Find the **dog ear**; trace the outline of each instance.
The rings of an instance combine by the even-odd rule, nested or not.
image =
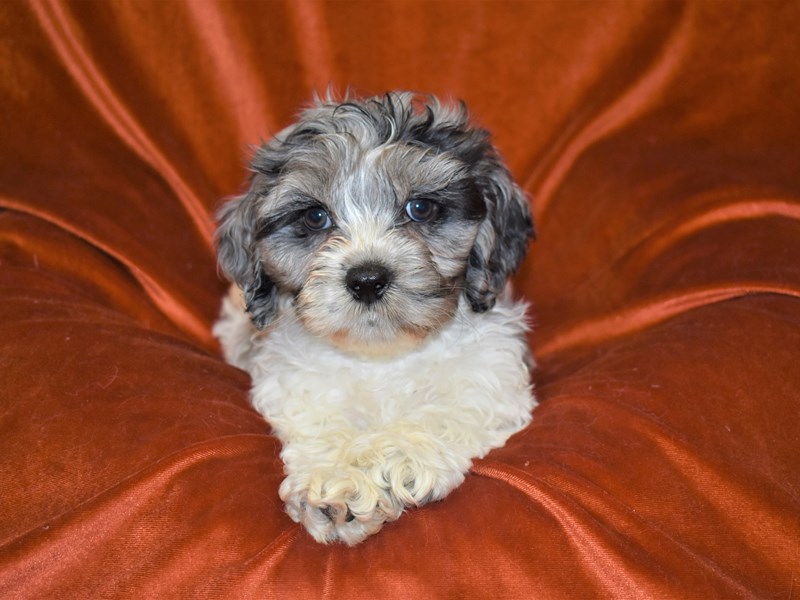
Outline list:
[[[470,254],[466,274],[466,296],[475,312],[485,312],[494,306],[497,296],[503,291],[507,280],[519,267],[527,251],[528,241],[534,237],[534,227],[526,195],[513,179],[492,148],[476,165],[474,171],[475,182],[483,197],[486,208],[486,215],[479,227],[475,243]]]
[[[273,318],[277,310],[277,288],[265,273],[258,253],[256,236],[258,219],[257,210],[257,202],[261,186],[260,175],[255,175],[248,192],[229,201],[218,212],[218,227],[216,233],[216,241],[219,266],[226,276],[242,289],[246,308],[256,326],[260,329],[267,325]]]
[[[218,225],[216,236],[219,268],[242,289],[246,308],[256,326],[261,330],[275,318],[278,306],[278,287],[265,271],[258,250],[258,235],[260,224],[258,201],[276,182],[286,164],[288,157],[286,145],[295,127],[291,125],[274,137],[273,140],[258,147],[251,163],[252,176],[249,190],[243,195],[233,198],[222,207],[217,216]]]

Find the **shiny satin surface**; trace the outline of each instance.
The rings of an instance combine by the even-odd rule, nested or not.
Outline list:
[[[400,2],[59,2],[0,2],[0,595],[4,598],[204,597],[223,598],[792,598],[800,594],[800,32],[800,3],[774,2]],[[532,426],[475,464],[465,483],[444,501],[411,511],[356,548],[318,545],[285,515],[276,491],[283,475],[278,443],[248,401],[248,376],[225,364],[209,331],[226,285],[216,276],[212,214],[223,197],[236,193],[245,177],[248,148],[290,123],[298,107],[329,85],[371,93],[406,88],[465,99],[532,198],[539,237],[514,284],[531,302],[538,406]]]

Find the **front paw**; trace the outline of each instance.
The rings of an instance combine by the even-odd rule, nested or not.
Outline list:
[[[286,505],[287,512],[294,521],[301,523],[316,540],[323,543],[341,541],[349,545],[354,545],[380,530],[385,522],[397,519],[402,511],[402,504],[392,500],[391,496],[383,489],[370,480],[364,472],[356,468],[344,466],[326,469],[317,469],[308,474],[297,473],[291,474],[281,483],[280,496]]]

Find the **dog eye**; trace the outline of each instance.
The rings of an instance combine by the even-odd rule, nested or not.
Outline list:
[[[309,229],[313,231],[321,231],[329,228],[332,226],[332,222],[327,212],[323,208],[317,207],[313,207],[306,210],[303,215],[303,224]]]
[[[408,201],[405,207],[406,213],[412,221],[419,222],[425,222],[431,220],[436,214],[438,206],[435,202],[424,198],[416,198]]]

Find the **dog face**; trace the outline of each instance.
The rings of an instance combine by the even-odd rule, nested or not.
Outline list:
[[[220,212],[217,239],[221,269],[243,289],[247,309],[257,327],[264,328],[274,319],[283,303],[292,303],[306,330],[343,348],[365,354],[395,352],[416,345],[452,320],[462,294],[476,313],[489,309],[524,255],[533,226],[525,197],[497,156],[486,131],[470,127],[464,106],[446,106],[434,99],[424,101],[406,92],[358,101],[318,101],[302,113],[299,120],[258,149],[252,163],[253,176],[247,193],[228,202]]]

